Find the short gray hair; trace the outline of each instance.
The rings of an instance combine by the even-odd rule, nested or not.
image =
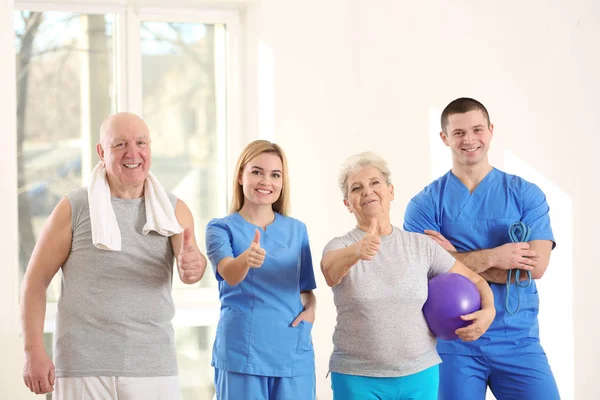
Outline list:
[[[391,173],[386,161],[380,156],[372,152],[367,151],[349,157],[346,160],[339,175],[338,182],[339,187],[342,192],[344,200],[348,198],[348,179],[350,174],[371,166],[377,168],[382,174],[385,179],[387,185],[391,185]]]

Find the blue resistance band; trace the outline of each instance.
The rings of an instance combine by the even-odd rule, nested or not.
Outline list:
[[[520,275],[521,269],[513,269],[508,271],[506,286],[506,310],[508,314],[512,315],[518,312],[520,308],[520,295],[519,288],[526,288],[530,286],[532,281],[531,272],[527,270],[527,279],[522,284],[520,281]],[[509,237],[512,243],[528,242],[531,234],[530,228],[522,222],[516,222],[509,229]],[[517,295],[517,307],[513,312],[509,308],[509,301],[511,281],[513,270],[515,273],[515,283]]]

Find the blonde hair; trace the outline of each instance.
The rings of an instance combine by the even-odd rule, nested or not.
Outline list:
[[[253,159],[263,153],[269,153],[276,154],[281,159],[282,165],[282,187],[280,195],[276,202],[272,204],[273,211],[283,215],[287,215],[289,211],[289,185],[287,161],[285,154],[281,147],[274,143],[264,140],[257,140],[250,143],[245,147],[240,156],[235,167],[233,183],[232,200],[229,212],[232,214],[239,211],[243,207],[245,199],[242,186],[238,181],[241,174],[246,165]]]
[[[388,186],[391,184],[391,173],[386,161],[380,156],[372,152],[367,151],[349,157],[346,160],[339,175],[338,184],[345,200],[348,196],[348,179],[350,174],[370,166],[377,168],[382,174]]]

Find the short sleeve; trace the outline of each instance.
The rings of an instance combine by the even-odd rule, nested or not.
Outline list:
[[[322,254],[323,256],[327,253],[331,251],[347,247],[343,242],[341,238],[337,237],[328,242],[324,249]]]
[[[447,251],[440,245],[432,239],[425,237],[423,238],[427,241],[429,264],[428,278],[430,279],[439,274],[446,273],[453,267],[457,260]]]
[[[405,212],[403,230],[410,232],[423,233],[425,229],[433,230],[440,232],[441,227],[436,222],[434,205],[425,193],[423,192],[414,197],[408,204]]]
[[[541,189],[536,184],[529,184],[527,188],[524,191],[522,198],[523,206],[521,222],[522,222],[528,226],[531,232],[530,240],[549,240],[553,242],[553,248],[556,246],[550,222],[549,209],[545,195]]]
[[[305,225],[302,223],[303,237],[301,247],[300,284],[300,291],[307,291],[311,290],[316,289],[316,284],[313,265],[312,258],[307,230]]]
[[[232,240],[231,233],[227,226],[222,219],[212,219],[206,227],[206,247],[207,255],[212,265],[217,281],[222,281],[224,280],[217,271],[218,264],[226,257],[234,257],[232,247]]]

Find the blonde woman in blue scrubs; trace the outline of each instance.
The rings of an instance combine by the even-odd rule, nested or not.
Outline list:
[[[211,220],[206,229],[206,243],[207,253],[218,281],[221,309],[213,351],[212,365],[215,369],[216,396],[218,400],[315,400],[315,368],[311,331],[315,316],[316,300],[313,291],[316,287],[307,231],[305,224],[288,216],[289,190],[287,162],[283,150],[277,145],[268,141],[259,140],[248,144],[239,157],[235,171],[232,205],[228,216]]]

